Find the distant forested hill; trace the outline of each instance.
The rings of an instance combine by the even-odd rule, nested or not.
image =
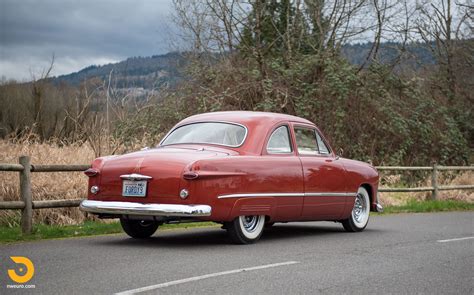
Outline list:
[[[76,86],[88,79],[94,78],[98,78],[105,81],[109,79],[109,75],[112,73],[114,87],[121,88],[141,88],[150,89],[162,86],[166,84],[173,84],[181,78],[180,69],[184,65],[185,61],[183,57],[178,53],[170,53],[163,55],[156,55],[149,57],[132,57],[118,63],[108,64],[100,66],[92,65],[85,68],[77,72],[57,77],[52,79],[54,83],[65,82],[71,85]]]
[[[106,82],[112,72],[114,87],[121,88],[139,88],[150,89],[160,87],[164,85],[173,85],[183,77],[181,70],[186,61],[182,54],[178,53],[169,53],[164,55],[156,55],[149,57],[132,57],[117,63],[104,65],[100,66],[92,65],[81,70],[81,71],[57,77],[52,79],[54,83],[65,82],[73,86],[77,86],[84,81],[93,78],[98,78]],[[429,49],[423,44],[414,43],[407,46],[407,51],[401,65],[408,65],[412,67],[419,67],[420,65],[433,64],[435,61]],[[345,45],[342,49],[342,54],[353,64],[360,65],[364,63],[372,47],[372,43],[365,43],[361,44],[351,44]],[[379,51],[378,58],[382,63],[391,63],[399,56],[399,44],[391,42],[381,44]]]

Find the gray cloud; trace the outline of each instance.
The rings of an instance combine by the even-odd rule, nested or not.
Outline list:
[[[164,53],[169,50],[167,40],[168,15],[170,10],[171,0],[102,0],[98,1],[24,0],[20,1],[10,0],[0,0],[0,76],[23,80],[31,78],[31,72],[36,73],[47,65],[54,53],[55,63],[53,75],[59,75],[79,70],[84,67],[93,64],[102,64],[121,60],[131,56],[145,56]]]

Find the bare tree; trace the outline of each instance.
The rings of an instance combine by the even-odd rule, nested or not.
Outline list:
[[[44,105],[44,101],[46,80],[50,75],[54,65],[55,58],[53,53],[49,66],[45,69],[44,69],[39,77],[36,77],[32,72],[32,89],[33,111],[34,121],[33,128],[33,132],[39,135],[39,136],[42,141],[45,137],[42,114],[42,110]]]
[[[456,72],[456,63],[455,58],[460,56],[467,53],[459,50],[467,43],[461,41],[472,37],[472,9],[466,1],[440,0],[436,1],[428,1],[420,2],[418,6],[419,13],[417,21],[417,30],[420,37],[430,48],[438,63],[444,75],[448,90],[446,94],[451,101],[455,97],[457,81]],[[464,62],[470,62],[473,58],[466,58]]]

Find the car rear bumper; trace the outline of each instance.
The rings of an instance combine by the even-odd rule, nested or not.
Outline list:
[[[189,217],[195,217],[210,216],[212,211],[210,206],[206,205],[190,205],[168,204],[147,204],[131,202],[105,201],[83,200],[80,205],[80,210],[91,213],[96,214],[130,215],[151,216]]]

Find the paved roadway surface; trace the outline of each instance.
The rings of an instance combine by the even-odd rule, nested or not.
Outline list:
[[[96,237],[44,241],[0,246],[2,263],[0,273],[0,294],[108,294],[132,290],[130,294],[143,290],[140,294],[324,294],[384,294],[388,293],[461,294],[473,294],[474,282],[474,212],[457,212],[429,214],[404,214],[372,217],[366,230],[361,233],[345,233],[340,224],[325,222],[278,224],[268,230],[257,244],[244,246],[229,244],[224,231],[219,228],[207,228],[167,231],[159,232],[149,240],[141,241],[133,240],[122,234]],[[34,262],[36,270],[35,277],[28,283],[37,286],[34,290],[5,289],[7,284],[11,284],[6,269],[14,267],[8,256],[27,256]]]

